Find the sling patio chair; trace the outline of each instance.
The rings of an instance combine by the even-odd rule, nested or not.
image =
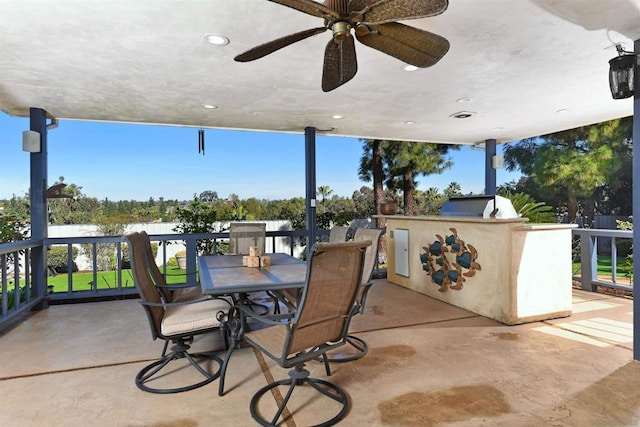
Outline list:
[[[266,223],[261,223],[238,222],[229,224],[229,253],[237,255],[248,255],[250,250],[249,248],[255,246],[259,248],[262,254],[265,250],[266,236]]]
[[[375,228],[357,228],[354,235],[354,241],[371,241],[372,245],[367,247],[366,251],[361,284],[356,299],[356,314],[364,314],[367,295],[373,283],[372,279],[377,260],[380,241],[384,230]],[[366,355],[368,351],[368,346],[363,339],[353,335],[347,335],[347,343],[358,351],[354,354],[347,354],[340,351],[328,355],[329,362],[347,362],[359,359]]]
[[[161,293],[162,302],[168,303],[176,301],[183,301],[199,299],[203,298],[201,287],[199,283],[176,283],[168,284],[166,275],[161,272],[155,261],[149,236],[144,230],[138,233],[143,241],[142,246],[144,249],[146,263],[155,285]]]
[[[335,243],[317,243],[308,262],[306,282],[296,311],[286,323],[256,314],[242,305],[234,306],[233,311],[240,318],[230,323],[241,329],[245,328],[246,318],[250,317],[272,326],[246,332],[240,331],[239,338],[271,358],[282,368],[294,368],[289,371],[289,378],[272,382],[256,392],[250,402],[250,411],[253,418],[263,426],[277,426],[281,417],[287,422],[289,412],[284,411],[296,387],[308,385],[326,397],[336,402],[338,406],[337,414],[317,425],[328,426],[336,424],[346,415],[349,401],[346,392],[339,386],[328,381],[310,377],[310,372],[304,367],[307,361],[322,358],[327,376],[332,375],[325,353],[345,345],[350,321],[355,311],[355,302],[363,270],[365,248],[371,245],[371,241]],[[268,419],[260,413],[260,397],[281,386],[288,388],[274,416]],[[222,370],[220,386],[224,385],[224,376],[235,345],[230,345]],[[222,386],[218,393],[223,394]]]
[[[343,242],[347,240],[347,235],[349,228],[350,227],[344,226],[333,226],[330,231],[329,238],[329,242]]]
[[[192,294],[186,294],[181,297],[171,291],[167,294],[163,293],[163,288],[156,286],[152,272],[153,268],[146,253],[149,242],[148,235],[139,233],[132,233],[125,236],[129,248],[132,273],[136,287],[149,322],[153,340],[160,339],[166,341],[160,359],[144,367],[136,376],[135,383],[142,390],[153,393],[167,394],[187,391],[206,385],[219,377],[222,360],[213,353],[188,353],[195,336],[220,331],[220,319],[231,308],[228,301],[207,296],[194,299]],[[175,387],[172,381],[167,381],[168,374],[178,375],[181,370],[172,371],[167,367],[172,361],[184,359],[205,378],[201,381]],[[218,366],[215,372],[205,369],[204,362]],[[154,381],[161,382],[160,386],[153,386]],[[173,344],[169,352],[166,351],[170,342]],[[172,386],[161,386],[170,382]],[[203,360],[202,364],[197,361]]]
[[[258,247],[261,254],[264,254],[266,245],[266,223],[236,222],[238,223],[230,223],[229,228],[229,254],[236,255],[249,255],[251,247]],[[259,303],[250,299],[248,294],[244,293],[239,295],[241,301],[246,305],[254,310],[259,309],[262,314],[266,314],[270,310],[268,306]],[[268,295],[272,301],[277,304],[272,295]]]

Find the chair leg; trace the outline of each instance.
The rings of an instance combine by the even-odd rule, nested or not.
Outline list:
[[[346,339],[347,343],[358,351],[354,355],[336,356],[332,357],[328,354],[328,361],[332,363],[342,363],[357,360],[365,356],[368,352],[368,346],[366,342],[362,339],[353,335],[348,335]]]
[[[224,393],[224,388],[226,372],[230,359],[231,355],[235,348],[235,345],[233,345],[228,347],[223,363],[220,370],[218,395],[223,397]]]
[[[218,378],[220,374],[223,361],[215,355],[210,353],[204,353],[192,354],[188,353],[190,346],[183,341],[179,341],[171,348],[171,352],[165,355],[160,359],[143,368],[137,375],[135,379],[136,386],[144,391],[159,394],[166,394],[182,392],[192,390],[203,386],[210,383]],[[150,387],[147,383],[155,380],[157,374],[171,362],[179,359],[185,359],[197,370],[204,376],[204,380],[196,383],[185,386],[172,388],[162,388]],[[213,374],[202,368],[196,359],[201,359],[212,360],[218,364],[218,368]]]
[[[328,427],[336,424],[345,417],[348,410],[349,399],[343,389],[334,384],[324,380],[309,377],[309,371],[304,369],[304,365],[299,365],[289,372],[290,378],[277,381],[267,385],[256,392],[252,398],[250,404],[250,411],[253,418],[261,425],[267,427],[274,427],[278,425],[278,422],[284,411],[286,406],[296,387],[308,384],[317,391],[342,405],[340,411],[333,417],[316,425],[316,427]],[[258,405],[262,396],[277,387],[289,384],[289,388],[274,417],[269,421],[258,413]]]

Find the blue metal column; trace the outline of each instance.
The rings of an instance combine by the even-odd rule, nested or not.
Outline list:
[[[306,191],[306,227],[308,231],[307,242],[307,255],[309,256],[312,248],[316,241],[317,216],[316,207],[316,131],[315,127],[305,127],[305,169]]]
[[[30,174],[31,240],[40,241],[48,236],[48,219],[47,202],[44,195],[47,188],[48,163],[47,158],[47,134],[46,111],[38,108],[30,108],[30,130],[40,133],[40,152],[30,153]],[[46,262],[46,247],[42,245],[31,249],[31,268],[33,284],[36,291],[36,297],[45,297],[47,275]],[[46,299],[41,304],[35,307],[39,309],[47,308]]]
[[[493,166],[493,159],[496,154],[496,139],[487,139],[485,142],[485,195],[496,195],[496,170]]]
[[[633,143],[633,174],[632,183],[633,193],[632,197],[633,207],[633,217],[636,221],[640,216],[640,90],[638,90],[640,66],[636,63],[635,74],[635,87],[632,141]],[[633,329],[633,338],[634,360],[640,360],[640,257],[640,252],[633,257],[633,279],[634,299],[633,319],[634,324]],[[633,248],[640,248],[640,221],[639,225],[633,227]],[[640,39],[634,41],[634,52],[640,52]],[[636,60],[640,60],[640,56],[636,56]]]

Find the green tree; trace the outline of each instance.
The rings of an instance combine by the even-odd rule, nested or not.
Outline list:
[[[372,187],[362,186],[360,189],[353,192],[352,199],[356,216],[360,218],[367,218],[372,216],[376,214],[373,192]]]
[[[217,224],[218,218],[215,207],[208,203],[203,203],[194,194],[194,197],[187,207],[175,209],[179,224],[172,229],[177,233],[181,234],[212,233],[221,232],[221,227]],[[197,242],[197,249],[199,254],[213,254],[213,240],[203,240]]]
[[[443,192],[445,197],[450,198],[455,197],[462,196],[462,191],[461,186],[459,183],[455,182],[451,182]]]
[[[417,184],[415,177],[419,175],[425,175],[440,174],[453,165],[452,161],[445,157],[451,149],[459,149],[458,146],[421,142],[394,141],[384,144],[384,159],[388,173],[387,182],[387,187],[402,190],[403,194],[404,215],[414,215],[414,191]]]
[[[62,192],[67,198],[48,199],[49,222],[54,225],[69,224],[89,224],[102,214],[101,205],[97,199],[85,196],[82,192],[82,187],[72,183],[66,185]],[[53,185],[64,183],[64,177],[61,176]]]
[[[447,196],[441,194],[438,188],[434,187],[430,187],[427,191],[417,191],[415,196],[418,213],[425,215],[439,215],[443,203],[447,200]]]
[[[580,200],[587,206],[588,216],[593,217],[598,201],[594,200],[594,194],[602,194],[606,188],[610,193],[617,191],[624,187],[626,180],[620,177],[630,176],[630,134],[631,124],[630,119],[621,119],[582,127],[534,138],[529,138],[505,147],[505,163],[508,170],[512,171],[518,169],[533,180],[546,198],[553,198],[560,194],[565,196],[568,222],[575,222]],[[630,190],[627,199],[631,198]]]

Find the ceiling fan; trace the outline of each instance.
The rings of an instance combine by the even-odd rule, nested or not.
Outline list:
[[[354,30],[355,36],[360,43],[394,57],[408,64],[423,68],[435,65],[449,50],[449,42],[444,38],[436,34],[399,23],[394,21],[428,17],[440,14],[448,8],[448,0],[326,0],[322,3],[312,0],[268,0],[307,14],[323,18],[325,22],[323,26],[291,34],[257,46],[235,57],[235,61],[248,62],[261,58],[282,48],[330,29],[334,35],[325,48],[322,82],[322,90],[328,93],[352,79],[357,71],[357,63],[354,40],[351,30]]]

